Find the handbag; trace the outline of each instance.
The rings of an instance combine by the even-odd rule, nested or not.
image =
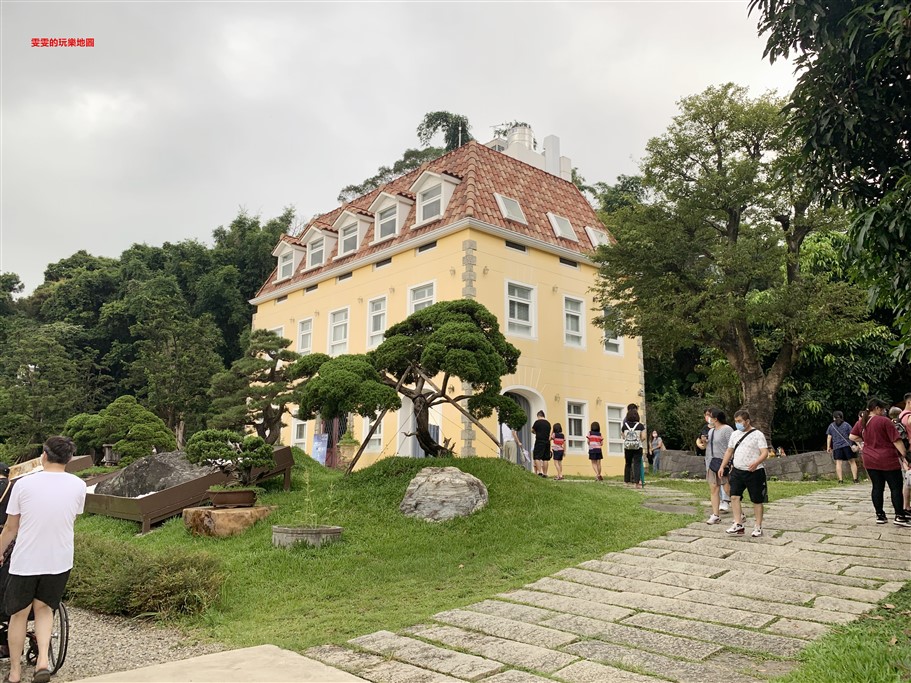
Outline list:
[[[711,429],[707,438],[711,456],[709,464],[709,468],[712,472],[719,473],[723,459],[724,458],[718,458],[713,455],[713,437],[712,439],[714,429]],[[731,470],[732,464],[730,464],[720,476],[728,476]]]

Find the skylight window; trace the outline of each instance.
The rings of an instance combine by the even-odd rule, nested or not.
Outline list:
[[[586,226],[585,230],[589,237],[594,247],[602,246],[607,246],[610,244],[608,234],[601,230]]]
[[[574,240],[578,240],[572,226],[569,220],[564,217],[548,212],[547,215],[550,221],[552,227],[555,233],[558,237],[562,237]]]
[[[503,217],[527,225],[527,220],[518,201],[517,200],[494,193],[496,199]]]

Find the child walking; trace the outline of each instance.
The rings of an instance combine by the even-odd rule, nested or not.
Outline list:
[[[602,450],[603,440],[598,422],[592,422],[590,431],[587,436],[589,452],[589,459],[597,481],[603,481],[601,470],[601,462],[603,458]]]
[[[554,423],[551,438],[552,448],[551,450],[557,475],[554,479],[559,480],[563,480],[562,465],[565,449],[565,436],[562,431],[562,425],[559,423]]]

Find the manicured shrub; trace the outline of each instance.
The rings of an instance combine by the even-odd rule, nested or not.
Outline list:
[[[260,437],[253,435],[244,437],[242,434],[228,430],[203,430],[193,435],[187,444],[186,450],[188,461],[198,464],[215,464],[227,473],[233,474],[245,485],[251,484],[251,471],[256,468],[267,468],[274,465],[273,448]]]
[[[200,552],[172,554],[157,553],[122,541],[85,534],[76,536],[74,567],[69,581],[67,600],[77,606],[103,613],[124,616],[153,616],[161,618],[183,614],[198,614],[204,612],[217,601],[223,580],[217,559],[207,553]]]

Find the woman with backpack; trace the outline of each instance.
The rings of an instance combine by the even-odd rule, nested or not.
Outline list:
[[[858,483],[857,452],[860,448],[850,440],[851,426],[844,421],[844,417],[842,411],[833,411],[833,421],[826,430],[827,444],[827,452],[832,454],[835,464],[838,483],[843,484],[843,462],[849,461],[854,483]]]
[[[883,507],[885,485],[889,486],[892,504],[895,513],[894,525],[904,527],[911,527],[911,520],[904,515],[902,495],[903,472],[907,469],[905,446],[895,426],[884,414],[889,405],[877,398],[873,398],[868,402],[867,409],[862,413],[863,417],[855,424],[849,438],[856,443],[862,443],[862,459],[872,484],[871,497],[875,512],[877,524],[887,524],[887,518]]]
[[[625,462],[624,475],[624,484],[635,484],[636,488],[642,488],[642,460],[645,435],[645,427],[641,423],[638,408],[635,404],[630,404],[622,425],[622,431]]]

